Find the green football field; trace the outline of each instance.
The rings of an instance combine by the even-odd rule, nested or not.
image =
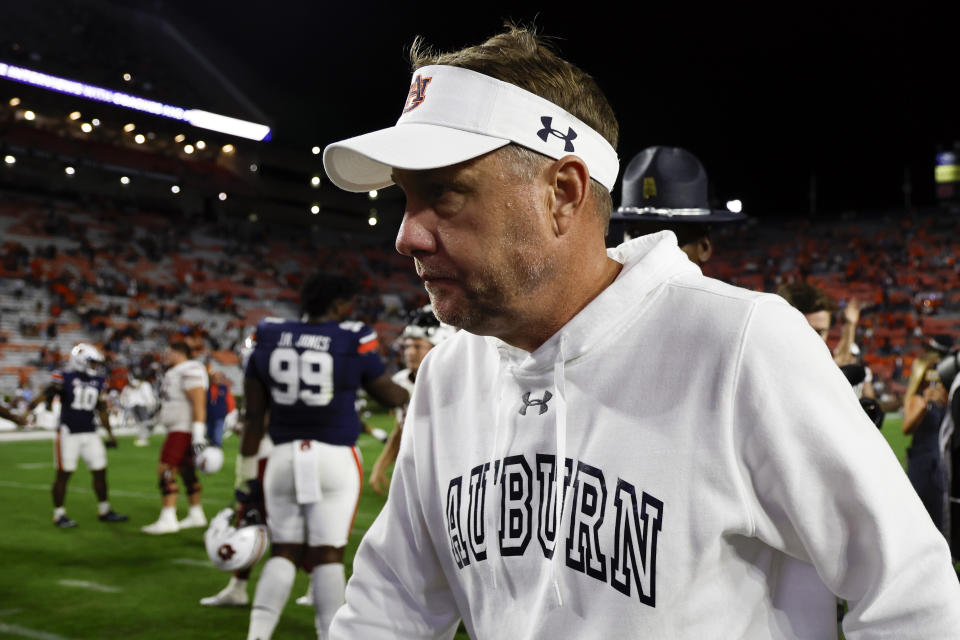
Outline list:
[[[230,575],[212,567],[204,551],[201,528],[164,536],[146,536],[139,527],[155,520],[160,510],[155,471],[162,436],[154,436],[149,447],[135,448],[131,437],[119,437],[120,447],[110,451],[108,478],[113,509],[131,516],[128,523],[108,524],[98,522],[90,475],[81,462],[68,487],[66,508],[79,527],[63,531],[52,526],[50,489],[54,473],[51,440],[0,443],[0,638],[32,638],[40,640],[134,638],[138,639],[197,638],[246,638],[249,609],[224,609],[200,607],[199,598],[217,593],[226,583]],[[234,436],[225,442],[226,464],[221,473],[204,477],[204,507],[209,520],[220,509],[232,505],[234,465],[238,441]],[[274,638],[315,638],[312,609],[296,605],[292,600],[307,590],[307,576],[300,572]],[[348,576],[355,548],[385,502],[365,484],[346,556]],[[883,430],[902,463],[907,440],[900,432],[900,418],[889,416]],[[367,474],[383,445],[365,434],[359,441]],[[390,417],[378,414],[371,421],[372,425],[390,429]],[[259,565],[254,571],[248,591],[252,600]],[[180,518],[186,514],[185,498],[181,497]]]

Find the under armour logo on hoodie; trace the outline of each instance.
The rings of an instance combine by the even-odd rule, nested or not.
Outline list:
[[[525,417],[528,408],[534,406],[540,407],[538,415],[546,413],[548,409],[548,401],[552,398],[552,394],[548,391],[545,390],[543,399],[536,399],[530,400],[531,393],[529,392],[524,393],[521,398],[524,404],[519,410],[520,415],[524,415]]]

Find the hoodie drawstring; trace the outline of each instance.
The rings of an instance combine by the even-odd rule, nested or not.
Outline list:
[[[562,607],[563,601],[559,581],[558,558],[562,555],[560,546],[564,507],[564,494],[563,489],[565,472],[567,419],[566,410],[567,406],[565,392],[565,350],[566,336],[561,334],[554,365],[554,383],[556,392],[555,403],[555,434],[556,444],[554,514],[555,524],[554,547],[553,556],[551,564],[553,585],[557,603],[557,607]]]
[[[495,421],[493,431],[492,449],[489,457],[492,475],[489,487],[490,491],[488,498],[484,500],[483,521],[486,543],[490,549],[497,539],[497,532],[490,526],[493,519],[491,515],[494,511],[493,504],[497,496],[495,487],[497,479],[497,461],[498,439],[504,420],[502,415],[504,408],[504,399],[506,383],[503,367],[498,367],[496,382],[496,394]],[[498,590],[497,569],[497,562],[489,562],[492,573],[492,585],[494,590]]]

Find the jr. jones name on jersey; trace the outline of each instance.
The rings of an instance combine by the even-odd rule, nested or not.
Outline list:
[[[609,585],[626,596],[636,595],[645,605],[655,606],[655,589],[657,542],[663,510],[663,502],[644,492],[639,498],[633,485],[618,477],[613,495],[612,510],[608,514],[608,491],[602,470],[577,460],[575,476],[573,472],[574,460],[565,458],[564,505],[572,477],[572,509],[565,514],[563,522],[568,528],[565,544],[565,565]],[[533,469],[525,455],[513,455],[493,462],[492,483],[500,485],[499,552],[501,556],[522,556],[528,551],[535,526],[538,544],[530,553],[542,553],[547,560],[553,557],[556,535],[554,455],[536,454]],[[463,496],[464,476],[455,477],[448,484],[446,503],[446,519],[452,554],[459,570],[487,559],[485,521],[486,491],[491,462],[472,468],[467,479],[467,496]],[[600,528],[613,525],[614,543],[612,549],[601,549]],[[534,490],[540,495],[537,517],[534,523],[532,504]],[[461,519],[466,501],[466,518]]]

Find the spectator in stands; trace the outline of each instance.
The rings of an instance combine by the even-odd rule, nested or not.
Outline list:
[[[946,473],[943,458],[941,454],[940,429],[945,414],[947,401],[947,391],[935,370],[941,356],[935,352],[930,352],[916,359],[913,364],[903,407],[904,415],[902,426],[903,434],[912,435],[911,445],[907,451],[907,474],[935,524],[941,531],[945,531]]]

